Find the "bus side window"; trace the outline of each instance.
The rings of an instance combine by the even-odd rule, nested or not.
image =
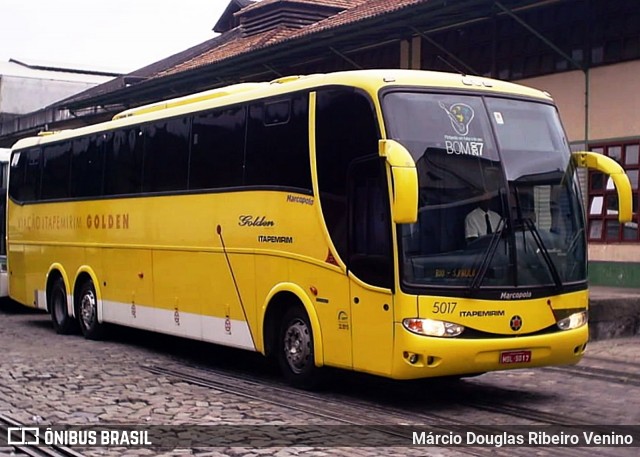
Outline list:
[[[364,157],[378,158],[378,146],[379,132],[373,107],[366,95],[353,89],[323,89],[317,92],[316,115],[316,156],[319,196],[326,225],[338,255],[348,264],[348,210],[347,203],[349,168],[354,161]]]
[[[181,191],[187,189],[189,149],[190,118],[184,117],[157,121],[144,127],[145,136],[144,149],[143,192]]]
[[[43,162],[41,192],[41,199],[46,200],[64,198],[68,198],[69,194],[69,181],[71,154],[71,147],[70,143],[62,143],[49,146],[43,147]]]
[[[21,151],[12,154],[10,164],[11,172],[11,179],[9,183],[8,191],[9,197],[17,201],[24,201],[23,192],[23,188],[25,176],[25,172],[26,152]]]
[[[103,148],[107,134],[99,134],[101,135],[86,136],[73,141],[71,160],[70,197],[92,197],[101,195],[102,191],[104,160],[104,153]]]
[[[349,171],[350,193],[349,191],[350,220],[349,267],[356,276],[368,283],[380,287],[391,288],[393,284],[393,272],[389,199],[386,184],[386,178],[384,165],[380,158],[372,157],[352,164]]]
[[[133,128],[123,129],[115,131],[108,140],[106,146],[104,180],[104,191],[105,195],[112,195],[133,194],[140,193],[142,189],[142,173],[144,137],[140,128],[134,127]]]
[[[19,202],[26,202],[33,201],[39,198],[40,194],[40,175],[41,153],[40,148],[34,148],[29,150],[19,152],[14,154],[11,165],[11,175],[9,191],[10,197]]]
[[[245,166],[244,185],[249,186],[268,186],[289,187],[299,189],[305,193],[311,193],[311,173],[308,143],[308,93],[298,93],[286,99],[271,100],[250,104],[249,109],[245,158]]]
[[[212,111],[195,115],[192,122],[192,130],[189,178],[189,189],[211,189],[225,187],[237,187],[242,185],[242,179],[246,123],[246,106],[236,106]]]

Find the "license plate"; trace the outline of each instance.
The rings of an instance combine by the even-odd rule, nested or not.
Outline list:
[[[525,363],[529,363],[532,359],[531,355],[531,351],[527,350],[523,351],[506,351],[500,353],[500,363],[502,364]]]

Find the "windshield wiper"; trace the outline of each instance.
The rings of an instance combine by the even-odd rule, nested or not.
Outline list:
[[[491,237],[489,245],[481,263],[478,274],[474,278],[470,288],[474,290],[478,289],[485,277],[498,245],[505,225],[506,218],[502,217]]]
[[[533,221],[529,218],[524,218],[523,221],[528,230],[531,232],[541,254],[550,272],[556,287],[561,288],[562,286],[562,282],[556,267],[552,260],[544,243]]]

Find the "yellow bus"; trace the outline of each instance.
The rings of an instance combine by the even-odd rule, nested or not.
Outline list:
[[[619,220],[629,220],[631,213],[630,184],[621,168],[608,158],[588,152],[572,154],[549,94],[505,82],[453,74],[398,70],[370,70],[278,79],[269,83],[245,83],[125,111],[109,122],[18,141],[12,150],[8,202],[8,258],[11,298],[50,313],[56,332],[69,334],[77,324],[86,338],[99,339],[106,324],[118,324],[255,351],[277,359],[287,380],[297,385],[312,385],[320,368],[330,366],[398,379],[477,374],[493,370],[577,363],[588,341],[585,225],[577,177],[579,165],[608,173],[619,188]]]
[[[0,195],[3,195],[0,198],[0,300],[5,299],[8,295],[8,279],[6,253],[6,207],[8,183],[8,171],[9,165],[10,149],[0,148]]]

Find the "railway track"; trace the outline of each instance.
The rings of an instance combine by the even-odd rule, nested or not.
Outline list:
[[[248,376],[208,369],[189,367],[185,369],[176,369],[154,366],[147,366],[146,370],[156,375],[166,376],[184,382],[243,397],[251,401],[259,401],[322,419],[333,425],[342,425],[342,434],[360,433],[362,439],[357,446],[412,446],[412,430],[424,428],[423,416],[417,419],[405,413],[355,400],[348,400],[330,395],[312,393],[307,391],[295,390],[284,384]],[[429,416],[428,428],[435,433],[446,435],[456,430],[455,426],[469,430],[474,429],[480,434],[481,427],[470,427],[462,422],[452,421],[435,414]],[[484,448],[459,448],[459,453],[480,457],[515,455],[512,451]],[[354,446],[358,438],[352,436],[346,439],[339,436],[337,442],[322,436],[316,446]],[[315,443],[304,442],[305,447]],[[287,445],[296,445],[294,441]]]
[[[367,387],[378,391],[361,397],[326,392],[318,393],[294,390],[285,384],[248,375],[208,368],[188,366],[176,368],[148,366],[146,370],[153,374],[243,397],[250,401],[259,401],[321,419],[329,423],[347,426],[346,430],[355,430],[364,426],[377,442],[388,442],[388,446],[411,446],[411,430],[422,430],[427,428],[437,434],[460,433],[471,432],[478,435],[490,435],[502,430],[507,433],[519,433],[526,434],[525,430],[532,425],[541,426],[588,426],[592,431],[611,432],[594,424],[576,423],[575,419],[568,417],[489,399],[485,402],[475,399],[454,405],[455,409],[474,410],[507,417],[494,422],[507,425],[481,425],[471,420],[461,419],[447,412],[425,411],[425,404],[419,402],[413,407],[406,404],[398,406],[388,399],[394,392],[386,389],[398,389],[397,383],[382,381],[374,381]],[[480,456],[531,455],[531,449],[484,447],[458,447],[458,451],[462,454]],[[569,457],[580,457],[593,454],[593,449],[576,447],[554,448],[554,455]],[[621,453],[599,449],[598,455],[608,457],[620,457]],[[380,404],[371,400],[376,396],[387,399]],[[484,424],[493,423],[485,415]],[[518,419],[520,425],[514,425],[513,419]],[[410,386],[409,390],[416,390],[418,386]],[[466,416],[463,411],[458,417]]]
[[[613,358],[609,358],[597,356],[585,356],[581,363],[577,365],[556,367],[549,367],[542,369],[550,372],[567,373],[573,376],[627,386],[640,387],[640,363],[624,361]]]
[[[610,357],[605,357],[592,355],[588,355],[583,358],[580,364],[581,365],[586,363],[590,365],[597,364],[610,364],[614,365],[618,367],[623,366],[640,373],[640,363],[636,362],[632,362],[618,359]]]
[[[629,386],[640,387],[640,374],[635,374],[617,370],[579,365],[574,366],[560,367],[550,367],[544,368],[545,371],[567,373],[573,376],[579,376],[584,378],[602,381],[610,383],[621,384]]]

